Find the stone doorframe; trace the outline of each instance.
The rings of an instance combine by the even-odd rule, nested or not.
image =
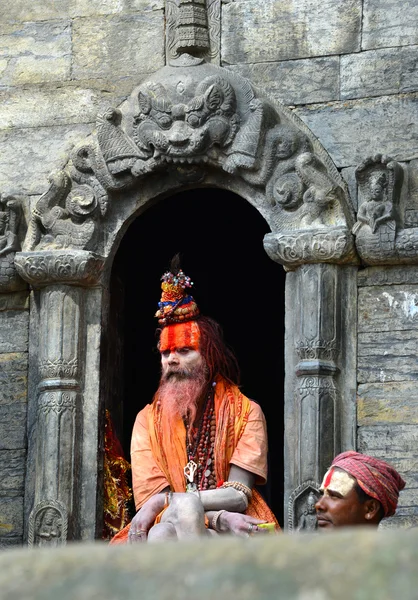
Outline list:
[[[66,539],[93,539],[101,534],[101,468],[103,457],[103,383],[100,379],[100,346],[106,329],[109,278],[113,257],[129,224],[154,201],[183,190],[207,187],[227,189],[243,197],[259,211],[272,230],[263,240],[268,256],[289,271],[286,284],[285,489],[289,529],[302,528],[310,509],[309,497],[335,453],[355,446],[356,253],[351,229],[355,221],[345,182],[316,138],[292,112],[257,91],[248,80],[180,49],[176,58],[133,91],[131,97],[118,109],[111,109],[98,116],[95,133],[76,147],[63,170],[50,176],[50,186],[33,211],[22,252],[16,254],[15,262],[19,275],[32,286],[29,391],[29,449],[26,497],[27,536],[34,545],[45,539],[45,515],[54,522],[55,543],[65,543]]]

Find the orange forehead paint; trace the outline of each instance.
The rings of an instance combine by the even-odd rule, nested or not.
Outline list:
[[[180,348],[187,347],[195,350],[199,350],[200,332],[198,325],[195,321],[187,321],[183,323],[171,324],[163,328],[161,334],[159,348],[161,353],[167,350],[173,351],[176,348]]]

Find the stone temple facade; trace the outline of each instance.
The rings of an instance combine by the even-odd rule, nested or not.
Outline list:
[[[286,334],[273,340],[279,355],[284,351],[283,382],[262,405],[267,415],[272,401],[284,427],[273,442],[284,454],[283,469],[270,465],[271,478],[285,482],[281,505],[284,525],[291,531],[312,528],[312,504],[322,475],[336,453],[354,448],[390,461],[407,481],[393,525],[407,527],[417,523],[418,439],[418,108],[418,3],[395,0],[292,0],[17,0],[0,6],[0,443],[0,546],[57,544],[76,539],[88,540],[100,537],[103,517],[103,438],[105,406],[109,408],[122,433],[123,386],[118,380],[121,343],[113,268],[130,226],[140,223],[155,206],[195,193],[198,199],[209,188],[220,201],[204,207],[220,224],[235,196],[240,198],[230,229],[238,232],[234,261],[252,259],[244,253],[259,217],[266,226],[258,242],[285,287],[285,301],[263,295],[263,279],[255,284],[259,293],[255,329],[281,318]],[[130,242],[126,281],[138,280],[134,242]],[[239,237],[248,206],[255,218]],[[149,232],[149,245],[158,235],[158,227]],[[143,264],[154,264],[151,250]]]

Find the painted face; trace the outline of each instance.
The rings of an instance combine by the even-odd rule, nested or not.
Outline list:
[[[355,488],[356,484],[356,479],[343,470],[337,469],[330,469],[326,474],[320,488],[322,495],[315,505],[319,529],[331,529],[335,527],[358,525],[365,524],[365,510],[364,505],[360,501]]]
[[[168,349],[161,352],[161,357],[162,373],[163,377],[168,377],[172,374],[178,374],[180,377],[185,376],[187,377],[186,373],[192,373],[202,365],[203,361],[201,353],[193,348],[185,347],[181,347],[179,348]]]

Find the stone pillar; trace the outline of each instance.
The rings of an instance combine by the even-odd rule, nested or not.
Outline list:
[[[287,276],[286,303],[286,385],[285,412],[285,506],[289,505],[288,526],[290,530],[315,528],[314,503],[320,481],[335,455],[344,449],[355,448],[355,309],[356,305],[355,268],[323,263],[303,265]]]
[[[84,394],[88,377],[87,365],[87,333],[86,318],[90,287],[98,284],[104,263],[102,258],[85,251],[20,252],[16,257],[16,265],[21,276],[37,290],[37,348],[38,364],[37,387],[30,383],[30,389],[36,391],[36,406],[33,411],[35,424],[30,455],[34,458],[27,463],[34,469],[33,486],[31,492],[33,509],[29,519],[29,545],[63,545],[67,539],[80,539],[81,503],[83,476],[83,457],[84,405],[90,401]],[[97,462],[90,467],[96,472],[91,474],[96,479],[98,466]]]

